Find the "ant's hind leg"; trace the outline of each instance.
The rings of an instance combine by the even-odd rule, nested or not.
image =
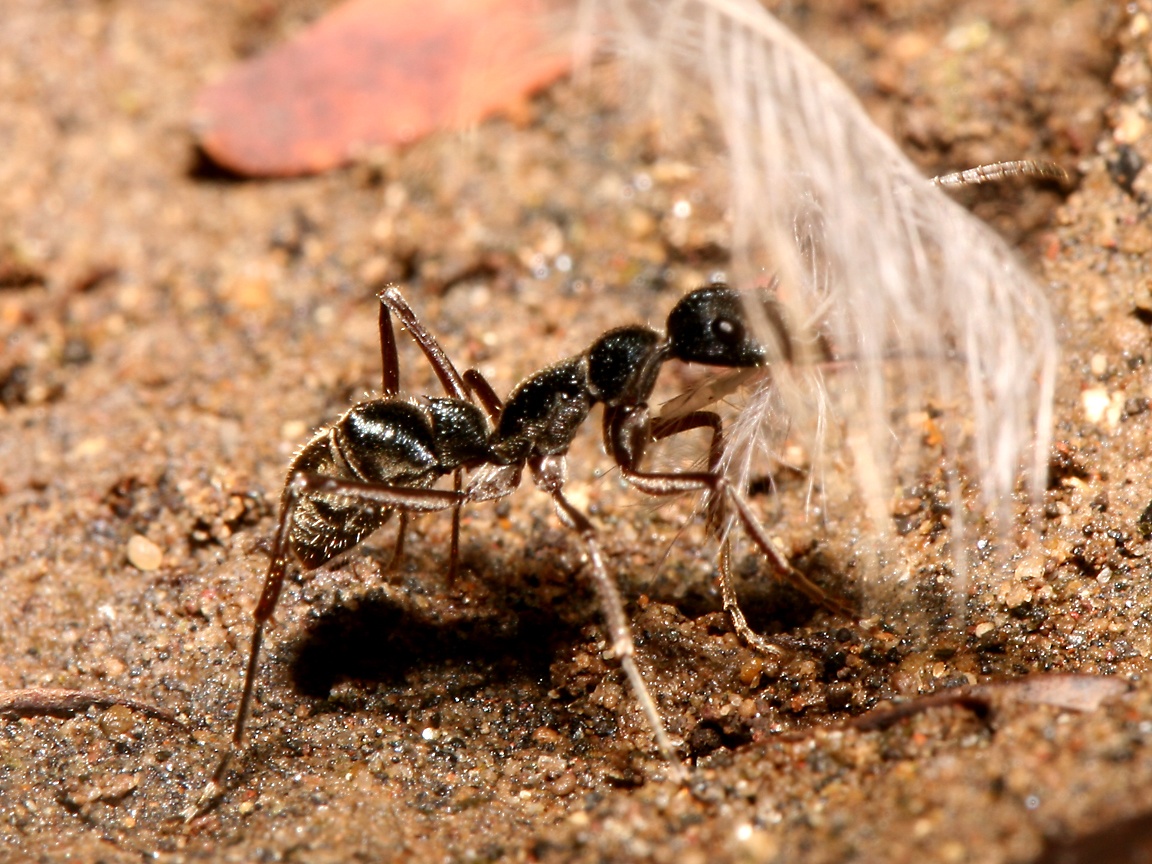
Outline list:
[[[190,821],[217,798],[221,790],[221,781],[234,753],[240,749],[254,693],[263,631],[277,604],[286,574],[290,551],[290,534],[296,508],[300,499],[310,495],[332,495],[414,512],[430,512],[458,507],[465,498],[462,493],[420,488],[409,489],[351,480],[345,480],[298,472],[286,484],[270,562],[259,601],[254,612],[253,632],[240,699],[235,716],[230,744],[196,803],[184,813]]]
[[[258,661],[264,629],[275,608],[282,589],[288,563],[289,547],[288,539],[294,513],[301,493],[298,487],[290,483],[285,489],[270,561],[259,600],[253,614],[254,622],[241,696],[235,714],[230,742],[198,799],[184,814],[187,820],[194,818],[216,799],[222,790],[221,781],[233,756],[240,749],[253,695],[258,667]]]
[[[503,408],[503,403],[487,379],[477,369],[470,369],[465,371],[463,378],[466,386],[479,402],[493,423],[497,423]]]
[[[399,360],[396,340],[388,308],[385,304],[381,303],[379,315],[379,333],[382,361],[382,395],[387,396],[393,396],[400,392],[399,374]]]

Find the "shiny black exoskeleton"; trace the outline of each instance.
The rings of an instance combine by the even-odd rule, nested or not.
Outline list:
[[[585,351],[528,376],[503,402],[475,369],[461,375],[394,286],[382,291],[380,325],[384,396],[358,404],[305,445],[291,464],[269,569],[256,611],[253,637],[231,743],[201,801],[214,798],[231,752],[240,746],[254,686],[263,629],[276,606],[291,553],[310,569],[355,546],[397,511],[401,517],[395,556],[401,554],[406,514],[453,509],[451,568],[454,573],[458,552],[459,509],[464,503],[498,499],[517,489],[526,466],[535,484],[552,497],[559,518],[582,537],[614,652],[646,714],[658,746],[681,778],[684,774],[654,702],[635,664],[633,640],[621,597],[605,565],[592,522],[564,496],[567,450],[595,404],[603,403],[603,435],[608,451],[629,485],[656,497],[702,490],[723,539],[720,570],[722,595],[740,636],[765,651],[779,650],[749,629],[736,601],[728,568],[726,505],[733,506],[732,521],[741,524],[781,577],[835,613],[851,616],[851,611],[794,570],[773,544],[741,493],[718,471],[722,450],[722,425],[718,414],[696,410],[672,419],[652,419],[648,404],[663,365],[671,360],[732,368],[759,367],[769,362],[769,351],[751,331],[740,294],[717,283],[690,292],[671,310],[664,333],[645,326],[625,326],[606,332]],[[648,443],[693,429],[709,429],[712,434],[707,471],[659,473],[644,471],[641,464]],[[391,315],[395,315],[421,348],[448,394],[438,399],[400,395],[398,361]],[[769,308],[765,319],[776,330],[777,356],[788,356],[787,330]],[[431,488],[448,473],[455,476],[454,491]],[[467,487],[461,487],[461,470],[475,470]]]
[[[331,426],[322,430],[297,453],[289,473],[321,476],[351,482],[373,483],[401,488],[428,488],[442,477],[457,470],[491,462],[488,421],[479,407],[457,399],[385,397],[357,404]],[[290,536],[292,549],[304,566],[312,570],[359,543],[387,522],[394,508],[365,507],[360,500],[341,495],[318,492],[300,497],[295,506]]]

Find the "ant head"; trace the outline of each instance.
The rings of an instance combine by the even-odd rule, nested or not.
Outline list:
[[[724,284],[714,283],[692,291],[679,301],[668,316],[667,335],[670,355],[682,361],[733,368],[762,366],[768,361],[765,346],[753,335],[739,294]]]

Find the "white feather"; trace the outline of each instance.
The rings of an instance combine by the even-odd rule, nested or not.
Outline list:
[[[875,124],[840,80],[755,0],[599,0],[594,10],[608,14],[610,43],[634,67],[651,74],[659,104],[697,106],[720,125],[727,160],[733,284],[749,286],[775,281],[791,321],[810,321],[851,367],[823,377],[812,366],[779,364],[734,420],[728,437],[727,468],[737,482],[748,482],[758,449],[775,445],[783,427],[803,442],[818,476],[830,428],[840,427],[874,531],[889,532],[892,494],[901,484],[914,481],[921,437],[899,420],[937,407],[952,501],[952,561],[962,580],[974,521],[991,514],[991,530],[1008,539],[1013,496],[1023,479],[1035,502],[1044,488],[1057,345],[1045,295],[1002,240],[922,176]],[[966,515],[962,492],[976,486],[984,513]],[[584,7],[588,19],[605,20]]]

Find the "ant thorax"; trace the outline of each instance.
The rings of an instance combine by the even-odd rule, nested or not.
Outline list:
[[[493,449],[509,462],[522,461],[533,456],[548,456],[566,453],[577,432],[587,418],[593,402],[588,385],[588,359],[586,355],[577,355],[550,366],[524,380],[511,393],[500,417]]]

